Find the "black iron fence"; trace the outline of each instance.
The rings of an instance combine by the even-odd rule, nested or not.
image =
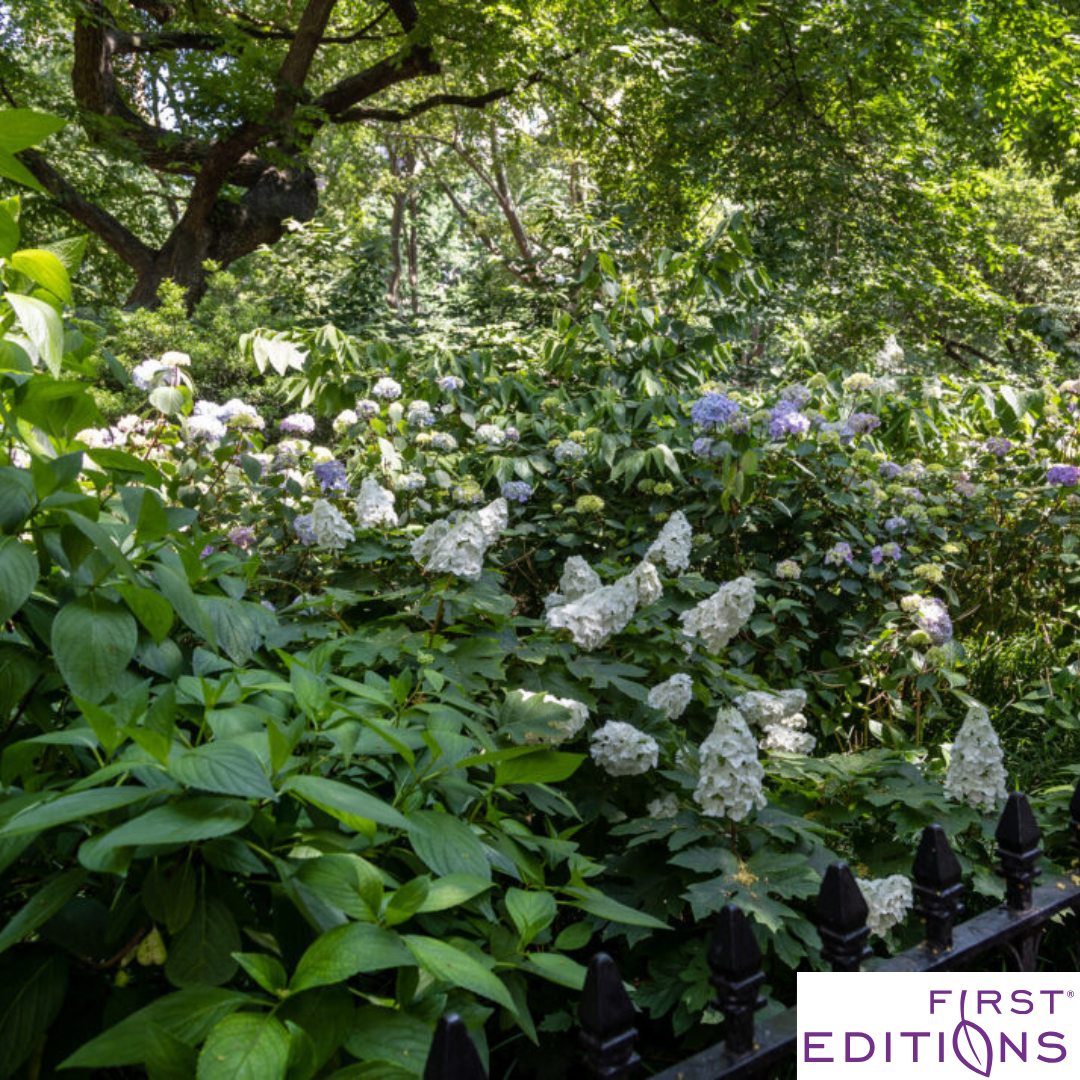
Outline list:
[[[1005,904],[957,925],[962,909],[961,867],[941,825],[926,826],[913,863],[914,909],[925,925],[925,938],[918,946],[891,958],[872,960],[867,968],[877,971],[926,971],[965,968],[982,955],[999,952],[1014,971],[1035,971],[1040,942],[1049,921],[1070,908],[1080,915],[1080,874],[1038,883],[1041,833],[1024,793],[1011,794],[996,829],[1000,873],[1006,882]],[[706,953],[717,1007],[723,1015],[723,1041],[655,1075],[652,1080],[746,1080],[767,1076],[796,1054],[797,1015],[794,1007],[758,1024],[754,1014],[767,1003],[758,994],[764,979],[762,955],[746,915],[733,903],[720,911]],[[614,960],[600,952],[591,959],[578,1010],[581,1074],[606,1080],[624,1080],[640,1072],[636,1012]],[[852,872],[844,862],[829,866],[817,898],[817,921],[824,958],[835,971],[858,971],[870,960],[868,908]],[[488,1080],[488,1075],[462,1019],[451,1013],[440,1020],[426,1065],[424,1080]],[[1070,801],[1070,843],[1080,852],[1080,781]]]

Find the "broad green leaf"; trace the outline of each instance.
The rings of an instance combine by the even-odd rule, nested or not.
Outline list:
[[[144,908],[154,920],[165,925],[170,934],[176,934],[186,926],[194,912],[198,893],[196,879],[199,873],[192,859],[186,859],[177,863],[174,859],[157,859],[144,880],[141,895]]]
[[[189,1080],[196,1072],[196,1049],[164,1030],[160,1025],[151,1023],[147,1027],[144,1037],[145,1059],[148,1080]]]
[[[72,298],[70,277],[63,264],[55,254],[41,249],[24,249],[13,254],[9,261],[10,265],[17,271],[25,275],[66,303],[70,303]]]
[[[0,829],[0,836],[13,836],[39,832],[61,825],[77,821],[82,822],[96,815],[136,803],[161,793],[160,789],[131,786],[98,788],[61,796],[56,799],[33,806],[13,816]]]
[[[54,915],[73,897],[88,876],[83,869],[69,869],[47,880],[7,923],[0,931],[0,953],[30,934]]]
[[[438,875],[470,874],[490,881],[492,871],[481,843],[470,827],[456,817],[434,811],[417,811],[410,815],[408,824],[410,840],[415,852],[425,864]]]
[[[496,765],[495,779],[496,785],[503,786],[519,783],[554,783],[566,779],[573,774],[586,758],[584,754],[575,754],[551,750],[538,750],[533,753],[516,757],[506,761],[501,761]]]
[[[233,957],[246,973],[264,989],[274,994],[287,987],[287,978],[283,965],[274,957],[264,953],[248,953],[234,952]]]
[[[66,125],[66,121],[54,115],[24,108],[0,109],[0,148],[13,154],[38,145],[51,135],[63,129]]]
[[[188,395],[182,387],[160,386],[153,389],[149,395],[149,401],[152,406],[167,416],[177,417],[182,413],[184,406],[188,399]]]
[[[186,786],[212,792],[258,799],[274,799],[275,793],[255,754],[238,743],[225,741],[212,741],[177,757],[169,765],[169,773]]]
[[[6,149],[0,147],[0,177],[5,177],[41,193],[45,191],[43,186],[17,157]]]
[[[501,980],[470,954],[445,942],[428,937],[407,934],[402,939],[421,967],[438,978],[451,984],[471,991],[501,1005],[512,1013],[516,1013],[510,994]]]
[[[220,985],[228,981],[236,971],[237,964],[232,955],[241,948],[240,934],[233,916],[223,902],[200,891],[191,917],[184,928],[170,944],[165,973],[170,982],[179,989]]]
[[[68,602],[60,610],[52,624],[51,645],[60,672],[73,693],[95,704],[99,703],[115,690],[117,681],[133,658],[138,641],[136,621],[127,610],[96,595],[89,595]]]
[[[557,910],[555,899],[550,893],[539,891],[528,891],[511,887],[507,892],[505,901],[509,915],[519,934],[523,946],[527,946],[534,938],[554,920]]]
[[[20,231],[17,220],[0,204],[0,258],[8,258],[17,249],[20,237]]]
[[[0,467],[0,528],[8,532],[16,532],[31,513],[36,499],[36,495],[32,478],[26,470],[10,467]]]
[[[413,957],[402,945],[402,940],[397,934],[378,926],[366,923],[351,923],[333,929],[323,934],[304,952],[288,987],[294,993],[320,986],[341,982],[359,973],[386,970],[415,964]]]
[[[344,853],[335,853],[304,860],[296,874],[296,879],[313,891],[322,900],[353,918],[364,921],[374,921],[379,913],[383,892],[383,884],[381,876],[374,866],[358,856]]]
[[[17,1075],[19,1068],[45,1036],[60,1010],[68,983],[68,959],[63,952],[39,949],[8,962],[0,988],[0,1029],[5,1034],[0,1043],[0,1077],[12,1077]]]
[[[567,888],[563,890],[572,897],[570,903],[594,916],[623,924],[658,929],[668,929],[667,924],[654,917],[623,904],[605,895],[595,888]]]
[[[11,305],[21,326],[36,352],[37,357],[46,365],[55,378],[59,376],[62,362],[64,337],[61,317],[51,305],[40,299],[7,291],[5,298]]]
[[[583,965],[559,953],[547,952],[536,952],[529,954],[525,970],[533,969],[546,979],[579,992],[583,989],[587,970]]]
[[[196,1080],[284,1080],[289,1061],[289,1035],[283,1024],[275,1017],[260,1013],[243,1012],[233,1014],[220,1021],[208,1037],[198,1057]]]
[[[401,814],[385,802],[349,784],[321,777],[300,775],[288,777],[281,789],[282,793],[290,793],[309,801],[355,831],[364,831],[364,822],[374,822],[387,826],[405,828],[409,824]]]
[[[6,623],[22,606],[32,593],[38,577],[38,561],[32,550],[15,537],[0,538],[0,625]]]
[[[210,987],[201,987],[168,994],[153,1001],[150,1005],[138,1010],[85,1044],[61,1063],[61,1068],[105,1069],[138,1064],[146,1059],[147,1031],[155,1024],[185,1044],[195,1045],[202,1041],[221,1019],[251,1000],[247,994]]]
[[[455,873],[437,879],[430,883],[425,899],[418,909],[419,913],[427,913],[445,910],[461,905],[493,887],[491,881],[472,874]]]
[[[234,799],[200,796],[172,802],[153,809],[107,833],[102,839],[105,848],[128,846],[175,844],[190,843],[230,834],[244,827],[252,817],[253,809],[247,803]]]
[[[386,1062],[402,1072],[395,1072],[394,1076],[422,1076],[433,1037],[432,1028],[421,1019],[401,1010],[368,1005],[357,1010],[354,1024],[345,1042],[347,1051],[364,1062]]]
[[[172,607],[164,597],[154,590],[129,583],[118,583],[115,587],[132,612],[154,640],[156,644],[160,644],[172,629],[174,614]]]

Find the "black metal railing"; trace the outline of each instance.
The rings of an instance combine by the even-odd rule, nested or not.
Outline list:
[[[892,958],[872,960],[867,968],[876,971],[925,971],[964,968],[980,956],[999,951],[1013,970],[1035,971],[1041,938],[1050,920],[1070,908],[1080,914],[1080,876],[1056,878],[1038,886],[1041,833],[1025,794],[1013,793],[1008,799],[996,831],[1000,868],[1006,887],[1005,904],[957,925],[962,909],[961,867],[940,824],[925,827],[913,864],[915,911],[926,927],[922,943]],[[719,912],[706,954],[717,1008],[723,1015],[724,1041],[656,1074],[652,1080],[747,1080],[768,1075],[796,1054],[797,1014],[793,1007],[759,1024],[754,1014],[766,1004],[758,992],[765,979],[761,952],[746,915],[733,903]],[[602,952],[591,959],[578,1010],[582,1073],[605,1080],[625,1080],[638,1072],[636,1012],[614,960]],[[867,904],[848,865],[839,861],[828,868],[819,891],[816,910],[823,957],[834,971],[858,971],[870,958]],[[488,1075],[462,1019],[453,1013],[440,1019],[425,1069],[424,1080],[488,1080]],[[1070,801],[1070,844],[1080,852],[1080,781]]]

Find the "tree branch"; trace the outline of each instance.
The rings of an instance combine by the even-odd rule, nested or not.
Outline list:
[[[300,99],[311,65],[329,21],[337,0],[310,0],[301,16],[299,25],[278,73],[278,87],[275,96],[272,119],[278,123],[291,115]]]
[[[327,114],[331,122],[340,123],[340,115],[358,103],[391,86],[423,76],[438,74],[441,69],[428,45],[417,45],[408,47],[335,84],[316,99],[313,104]]]
[[[439,93],[403,109],[357,106],[331,116],[331,122],[339,124],[367,120],[399,123],[407,121],[435,108],[446,106],[457,106],[479,109],[510,96],[519,90],[532,85],[542,79],[542,73],[536,72],[518,86],[502,87],[478,95],[467,95],[447,93]]]

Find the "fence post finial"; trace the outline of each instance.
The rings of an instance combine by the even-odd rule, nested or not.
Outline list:
[[[762,956],[748,919],[737,905],[729,904],[721,910],[715,925],[707,956],[711,971],[710,980],[716,991],[716,1007],[724,1014],[725,1022],[724,1032],[727,1049],[734,1054],[746,1053],[754,1049],[754,1012],[766,1004],[757,991],[766,978],[762,969]]]
[[[925,943],[931,954],[951,950],[953,942],[953,928],[955,920],[964,910],[959,898],[963,890],[961,867],[942,826],[933,823],[924,829],[913,865],[915,911],[925,921],[926,931]]]
[[[818,930],[822,940],[822,956],[831,963],[833,971],[858,971],[862,963],[873,952],[865,945],[870,932],[867,926],[868,907],[851,871],[845,862],[835,862],[828,867],[818,896],[817,911]]]
[[[636,1011],[623,984],[617,965],[607,953],[597,953],[590,961],[578,1011],[581,1029],[579,1039],[584,1050],[587,1068],[592,1076],[606,1080],[626,1080],[641,1063],[635,1049],[638,1034],[635,1024]]]
[[[487,1072],[463,1020],[454,1012],[440,1018],[435,1031],[434,1038],[425,1065],[423,1080],[488,1080]]]
[[[1026,796],[1019,792],[1013,792],[1009,796],[996,831],[999,857],[1001,861],[1000,872],[1006,879],[1006,902],[1009,909],[1019,911],[1030,909],[1032,902],[1032,884],[1039,874],[1038,863],[1042,851],[1039,845],[1041,833]]]

